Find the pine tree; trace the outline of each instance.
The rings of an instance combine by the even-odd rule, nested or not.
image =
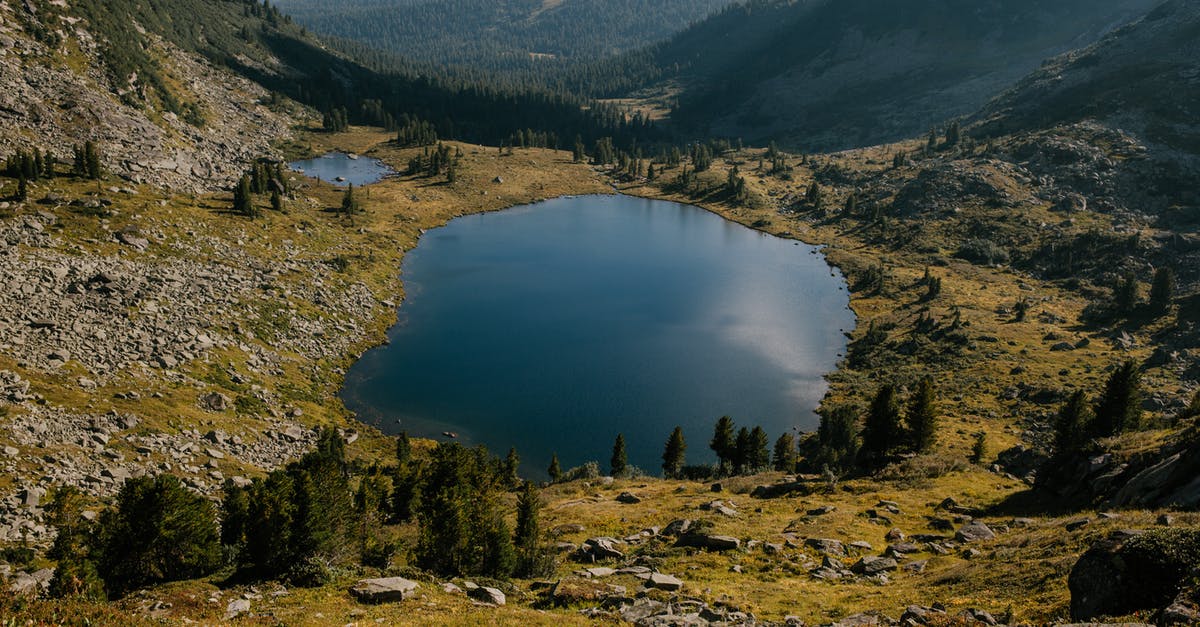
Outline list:
[[[214,508],[208,500],[187,490],[172,474],[128,479],[118,494],[115,505],[104,511],[99,518],[94,550],[97,556],[97,569],[108,591],[117,597],[148,584],[194,578],[209,574],[219,567],[221,560],[220,536]]]
[[[664,477],[671,479],[679,478],[685,464],[686,444],[681,426],[676,426],[670,435],[664,447],[663,460],[663,465]]]
[[[983,461],[987,454],[988,445],[986,432],[977,432],[969,459],[972,464],[978,465]]]
[[[396,444],[396,461],[402,465],[408,464],[412,458],[412,446],[408,435],[406,431],[402,431],[397,435]]]
[[[731,466],[734,474],[742,474],[746,472],[749,466],[750,461],[753,455],[751,433],[747,427],[741,427],[737,432],[734,443],[734,452],[731,461]]]
[[[813,181],[810,185],[805,195],[806,203],[812,208],[818,211],[822,209],[822,192],[820,187],[816,181]]]
[[[796,459],[796,446],[794,437],[789,433],[783,433],[776,441],[774,447],[773,466],[776,471],[791,473],[795,471]]]
[[[936,434],[939,420],[935,404],[936,398],[932,377],[925,377],[919,383],[909,402],[907,417],[909,432],[910,446],[914,452],[923,453],[931,450],[936,441]]]
[[[1130,359],[1117,367],[1108,380],[1104,390],[1095,407],[1092,434],[1097,437],[1108,437],[1138,428],[1141,420],[1141,376],[1138,365]]]
[[[56,529],[57,534],[54,542],[46,556],[56,561],[56,568],[49,586],[49,595],[54,598],[79,597],[96,601],[105,600],[104,584],[99,575],[92,550],[94,525],[83,517],[84,496],[75,486],[63,486],[56,489],[51,503],[46,509],[46,521]]]
[[[627,458],[625,442],[623,434],[618,434],[614,444],[610,461],[611,475],[614,477],[619,477],[625,474],[627,467]]]
[[[562,472],[557,455],[555,452],[552,456],[550,464],[548,468],[548,474],[552,482],[558,482],[562,477]]]
[[[1169,267],[1164,266],[1157,269],[1154,276],[1150,293],[1150,300],[1151,304],[1157,312],[1166,312],[1171,306],[1174,296],[1176,288],[1176,279],[1174,271]]]
[[[1137,305],[1139,300],[1139,292],[1136,278],[1132,273],[1128,273],[1118,279],[1113,288],[1113,301],[1118,312],[1125,314],[1131,313]]]
[[[1084,391],[1075,391],[1060,410],[1055,420],[1054,427],[1054,451],[1056,455],[1065,455],[1079,450],[1091,429],[1090,424],[1092,417]]]
[[[360,204],[354,193],[354,185],[351,183],[344,194],[341,206],[342,213],[346,216],[351,217],[361,210]]]
[[[239,180],[234,192],[233,199],[233,211],[237,214],[252,218],[256,217],[256,209],[253,200],[250,177],[243,175]]]
[[[869,408],[863,427],[861,454],[867,466],[880,466],[890,453],[900,445],[903,437],[897,389],[893,384],[885,384],[878,391]]]
[[[756,426],[750,431],[749,438],[750,439],[748,453],[746,460],[745,472],[756,472],[770,468],[771,464],[770,443],[769,438],[765,430],[760,426]]]
[[[272,190],[270,199],[271,205],[272,210],[279,212],[283,212],[283,202],[282,197],[278,190]]]
[[[856,193],[852,192],[847,197],[843,209],[843,216],[848,218],[853,217],[858,214],[858,198]]]
[[[850,406],[842,405],[822,415],[817,432],[817,453],[812,461],[817,468],[826,467],[836,471],[846,471],[853,465],[858,454],[857,421],[857,412]]]
[[[28,199],[28,180],[23,172],[19,175],[18,182],[18,187],[16,199],[20,201],[24,201]]]
[[[714,428],[714,434],[708,446],[716,453],[721,473],[727,473],[732,472],[734,459],[737,452],[734,433],[734,422],[730,416],[722,416],[717,422]]]
[[[540,494],[532,482],[525,482],[518,498],[517,507],[517,515],[514,541],[517,557],[516,577],[530,578],[552,574],[554,567],[553,558],[541,543],[540,511],[542,506]]]
[[[515,487],[520,483],[519,472],[519,467],[520,459],[515,447],[510,447],[502,466],[501,475],[501,480],[506,483],[508,487]]]

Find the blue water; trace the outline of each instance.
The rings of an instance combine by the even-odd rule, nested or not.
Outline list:
[[[323,181],[341,185],[352,184],[356,186],[368,185],[379,181],[393,172],[386,164],[379,160],[367,157],[350,158],[347,154],[334,152],[312,159],[292,162],[288,164],[292,170],[301,171],[308,176]],[[344,181],[336,181],[339,176]]]
[[[449,430],[467,444],[483,443],[500,456],[514,445],[522,457],[522,474],[543,477],[553,451],[565,468],[596,459],[606,472],[616,434],[625,435],[630,463],[659,475],[663,445],[676,424],[684,427],[690,465],[715,459],[707,446],[715,419],[727,413],[741,425],[762,425],[773,439],[785,431],[816,428],[815,408],[827,388],[822,376],[835,367],[854,321],[844,280],[813,247],[765,235],[691,206],[624,196],[589,196],[557,199],[495,213],[463,217],[425,234],[403,263],[402,274],[407,295],[386,345],[370,351],[349,371],[342,397],[360,419],[390,432],[438,438]]]

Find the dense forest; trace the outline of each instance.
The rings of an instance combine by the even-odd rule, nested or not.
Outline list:
[[[659,42],[730,3],[730,0],[609,0],[602,2],[579,0],[351,0],[333,5],[315,0],[283,0],[275,5],[342,49],[379,63],[402,63],[435,74],[447,66],[509,84],[591,91],[624,74],[618,71],[624,63],[610,67],[612,71],[597,72],[597,62]]]
[[[273,6],[253,0],[162,0],[105,2],[84,0],[68,8],[44,3],[42,11],[83,17],[106,36],[101,51],[110,70],[111,85],[128,105],[161,107],[203,125],[179,90],[173,87],[150,51],[152,37],[159,36],[251,79],[278,94],[298,100],[328,114],[338,111],[343,122],[392,126],[400,119],[419,119],[433,126],[440,137],[494,144],[506,143],[517,132],[559,138],[579,138],[589,143],[603,137],[611,137],[621,146],[654,139],[658,130],[610,106],[595,104],[558,92],[536,89],[510,89],[484,78],[457,74],[421,75],[396,65],[385,72],[367,67],[344,54],[331,51]],[[138,77],[138,89],[118,88],[128,82],[131,76]]]

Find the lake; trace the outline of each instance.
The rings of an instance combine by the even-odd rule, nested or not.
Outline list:
[[[814,429],[818,420],[813,411],[827,389],[822,375],[834,369],[855,323],[844,279],[814,247],[763,234],[693,206],[617,195],[561,198],[495,213],[462,217],[424,235],[402,264],[406,295],[387,345],[371,350],[349,370],[342,397],[359,418],[386,431],[442,439],[442,432],[454,432],[464,444],[482,443],[501,457],[514,445],[521,455],[523,476],[543,477],[553,451],[565,469],[595,459],[606,473],[615,436],[625,434],[629,463],[659,475],[663,445],[676,424],[684,427],[689,465],[716,460],[707,445],[716,419],[727,413],[743,426],[763,425],[773,440],[785,431]]]
[[[333,152],[316,158],[288,163],[290,168],[312,178],[341,185],[350,184],[361,186],[378,182],[393,172],[391,168],[378,159],[357,156],[353,157],[345,153]]]

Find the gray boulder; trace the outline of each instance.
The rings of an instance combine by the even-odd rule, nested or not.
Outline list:
[[[361,602],[368,603],[381,603],[396,602],[411,598],[419,587],[418,583],[399,577],[367,579],[361,580],[350,589],[350,593]]]
[[[468,596],[477,601],[491,605],[502,606],[506,605],[506,597],[504,593],[496,588],[480,586],[469,591]]]
[[[995,533],[985,524],[981,521],[971,521],[959,529],[956,535],[956,539],[960,542],[968,543],[991,540],[996,537]]]

